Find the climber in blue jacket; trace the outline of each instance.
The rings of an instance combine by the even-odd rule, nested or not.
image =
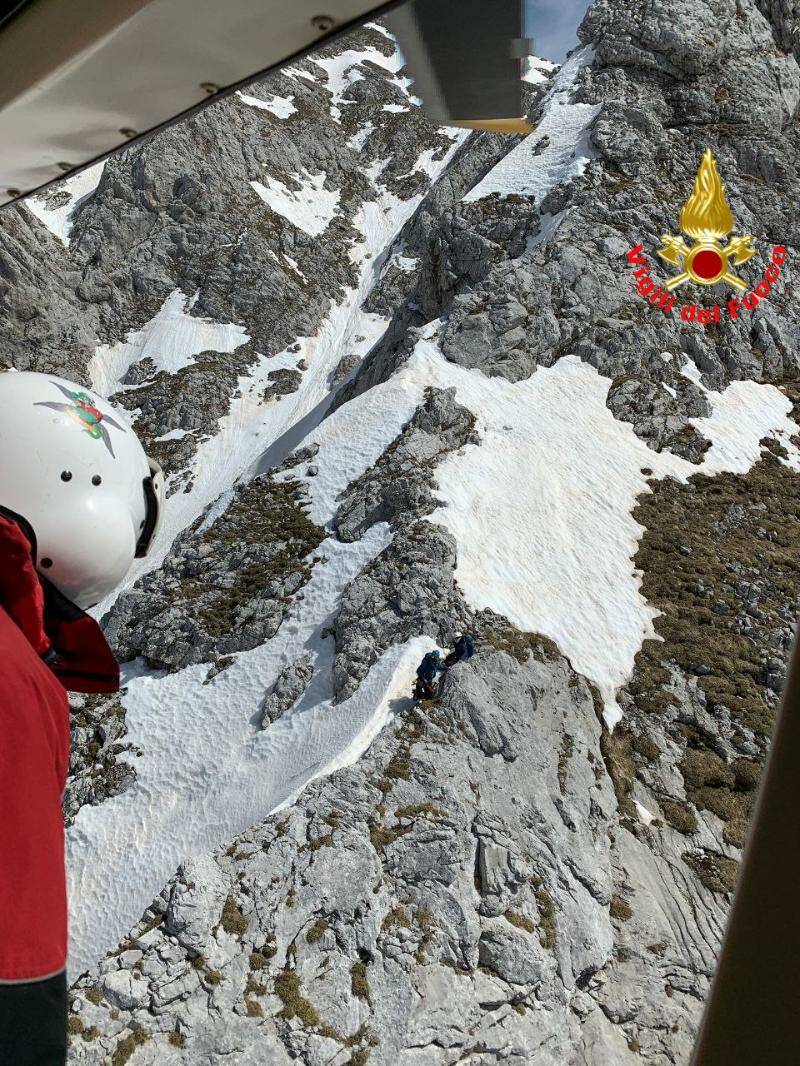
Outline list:
[[[415,687],[415,697],[421,699],[435,699],[438,695],[436,683],[437,675],[444,672],[446,668],[439,651],[435,649],[425,655],[417,670],[417,683]]]

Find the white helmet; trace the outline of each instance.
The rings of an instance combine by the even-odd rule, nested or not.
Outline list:
[[[135,557],[145,556],[152,542],[162,508],[164,481],[159,465],[149,460],[131,427],[106,401],[76,384],[48,374],[10,371],[0,373],[0,508],[25,521],[35,537],[34,553],[37,569],[71,601],[84,609],[99,602],[123,580]]]

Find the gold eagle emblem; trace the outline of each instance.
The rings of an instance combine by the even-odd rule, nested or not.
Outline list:
[[[681,230],[695,242],[691,247],[679,236],[663,235],[658,255],[672,265],[680,268],[681,272],[665,282],[666,289],[673,290],[687,281],[709,286],[723,281],[741,291],[748,289],[748,284],[731,270],[731,263],[737,266],[746,262],[757,253],[751,246],[752,236],[732,237],[727,244],[722,244],[734,227],[734,220],[712,150],[706,149],[696,176],[692,194],[683,206],[679,222]]]

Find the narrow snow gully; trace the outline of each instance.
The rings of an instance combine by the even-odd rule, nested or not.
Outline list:
[[[362,308],[400,231],[425,198],[422,192],[404,201],[376,183],[375,198],[364,203],[353,224],[365,239],[346,250],[357,269],[359,280],[330,311],[314,337],[298,337],[290,348],[271,356],[261,355],[251,371],[239,378],[237,391],[227,413],[219,419],[217,433],[199,444],[190,473],[193,489],[169,497],[155,546],[148,557],[135,563],[122,587],[94,609],[99,617],[109,610],[118,596],[147,572],[160,566],[176,537],[240,479],[246,480],[272,466],[279,465],[307,433],[324,418],[329,403],[331,374],[345,353],[362,358],[383,335],[389,321]],[[189,364],[202,347],[231,352],[248,338],[239,325],[214,323],[190,317],[191,303],[181,305],[184,298],[174,292],[151,322],[112,349],[100,349],[92,363],[93,378],[100,393],[111,392],[129,365],[150,351],[163,350],[164,370]],[[264,403],[261,398],[269,383],[268,376],[275,369],[292,368],[303,360],[307,366],[297,391],[281,398],[278,403]],[[432,184],[442,175],[468,132],[453,131],[451,148],[429,171]]]
[[[564,64],[555,77],[543,103],[542,117],[534,133],[524,139],[495,165],[463,198],[468,203],[498,193],[502,195],[516,194],[534,197],[538,205],[555,186],[581,175],[592,155],[588,131],[601,109],[600,105],[571,102],[570,97],[581,69],[591,63],[594,54],[589,46],[575,52]]]
[[[236,655],[233,664],[207,684],[208,666],[194,666],[166,676],[132,672],[124,698],[129,740],[144,753],[132,759],[138,778],[124,794],[80,811],[68,834],[71,920],[71,975],[77,975],[115,947],[184,858],[216,848],[293,798],[310,780],[357,759],[391,714],[401,706],[411,691],[416,664],[433,642],[421,637],[387,651],[349,701],[333,706],[332,641],[322,635],[333,619],[344,587],[389,543],[389,527],[379,524],[354,545],[329,537],[317,548],[322,560],[275,637],[257,649]],[[349,250],[360,281],[328,315],[315,337],[298,337],[293,351],[260,358],[251,372],[240,378],[237,395],[214,436],[200,444],[193,462],[193,490],[170,497],[155,554],[131,573],[125,587],[162,562],[175,538],[213,504],[206,522],[225,510],[235,483],[276,465],[303,440],[332,438],[347,447],[332,447],[329,461],[320,460],[319,490],[312,494],[315,521],[328,525],[335,510],[334,493],[324,491],[361,475],[384,450],[420,399],[416,385],[376,418],[373,395],[358,398],[326,419],[332,373],[345,353],[365,356],[389,323],[362,308],[401,229],[423,200],[422,193],[405,201],[376,186],[376,200],[365,203],[355,223],[365,239]],[[198,342],[193,330],[218,330],[217,345],[236,345],[236,326],[204,322],[188,327],[186,308],[173,293],[172,304],[126,344],[133,345],[94,365],[96,374],[109,384],[171,319],[182,333],[174,343],[159,346],[170,365],[187,365]],[[263,699],[283,669],[305,653],[311,654],[314,670],[309,686],[294,708],[263,732],[254,724]],[[307,366],[299,390],[271,405],[261,401],[270,370],[296,365],[303,358]],[[458,133],[432,178],[443,172],[466,134]],[[114,603],[111,597],[97,609],[102,613]],[[374,432],[361,432],[369,418]]]

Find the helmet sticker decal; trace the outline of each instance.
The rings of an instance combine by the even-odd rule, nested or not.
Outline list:
[[[106,424],[124,433],[124,427],[109,416],[104,414],[95,406],[90,395],[81,391],[72,391],[55,382],[51,382],[71,403],[39,402],[34,405],[64,412],[80,425],[84,432],[96,440],[102,440],[112,457],[116,458]]]

